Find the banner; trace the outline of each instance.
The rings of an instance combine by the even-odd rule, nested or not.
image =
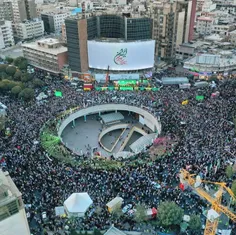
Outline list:
[[[62,97],[62,92],[60,91],[55,91],[55,96],[58,97]]]
[[[196,96],[196,100],[199,101],[200,101],[204,100],[204,96]]]

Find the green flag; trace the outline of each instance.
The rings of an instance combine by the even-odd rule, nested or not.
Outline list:
[[[62,92],[60,91],[55,91],[55,96],[58,97],[62,97]]]
[[[196,96],[196,100],[199,101],[200,101],[204,100],[204,96]]]

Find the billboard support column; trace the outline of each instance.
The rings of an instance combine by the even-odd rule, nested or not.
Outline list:
[[[84,115],[84,122],[88,121],[87,120],[86,115]]]
[[[75,127],[75,119],[73,119],[73,127]]]

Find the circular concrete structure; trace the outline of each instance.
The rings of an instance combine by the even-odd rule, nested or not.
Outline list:
[[[140,152],[153,142],[153,141],[161,131],[161,124],[154,115],[143,109],[135,106],[120,104],[105,104],[103,105],[98,105],[80,109],[70,115],[62,121],[58,129],[58,135],[66,146],[78,155],[84,154],[88,151],[93,151],[94,149],[99,152],[102,152],[101,155],[108,157],[112,155],[122,156],[122,151],[126,157],[136,154]],[[124,120],[102,126],[100,117],[111,114],[120,114],[121,111],[125,116]],[[109,148],[104,146],[102,139],[106,137],[110,142],[113,137],[112,131],[116,131],[120,129],[120,133],[116,139],[112,141],[113,146]],[[129,141],[133,133],[138,133],[140,138],[135,140],[137,146]],[[129,143],[131,147],[128,152],[125,146]],[[138,148],[143,144],[143,149]],[[134,121],[130,121],[132,117]],[[109,134],[111,138],[107,135]]]

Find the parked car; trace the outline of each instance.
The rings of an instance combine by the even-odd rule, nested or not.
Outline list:
[[[132,207],[132,204],[127,204],[127,205],[123,207],[122,211],[124,214],[128,212],[128,211],[132,209],[133,205]]]

